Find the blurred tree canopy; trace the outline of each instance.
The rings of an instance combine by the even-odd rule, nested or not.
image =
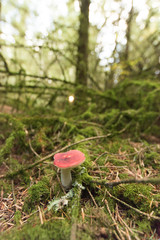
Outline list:
[[[150,78],[159,79],[160,73],[159,62],[160,64],[160,30],[159,26],[160,22],[160,9],[158,0],[153,1],[149,0],[143,1],[143,8],[139,8],[136,0],[124,1],[126,0],[98,1],[71,0],[51,1],[45,1],[45,9],[41,9],[43,1],[9,0],[1,1],[0,15],[1,17],[0,52],[0,104],[10,104],[16,108],[32,106],[45,106],[63,108],[68,100],[68,96],[75,95],[77,101],[83,101],[87,102],[91,101],[95,91],[100,93],[113,88],[126,79],[139,78]]]

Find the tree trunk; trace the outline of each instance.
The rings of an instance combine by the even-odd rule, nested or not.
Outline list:
[[[1,28],[2,22],[2,4],[1,0],[0,1],[0,41],[1,39],[2,27]],[[0,44],[0,48],[1,50],[1,46]]]
[[[126,38],[127,41],[124,55],[124,60],[127,61],[129,60],[129,54],[130,50],[129,47],[130,49],[131,34],[131,27],[133,16],[133,0],[131,2],[131,9],[129,13],[128,20],[127,18],[127,23]]]
[[[79,100],[77,101],[85,100],[83,99],[82,99],[85,95],[84,91],[87,86],[87,82],[88,62],[88,40],[89,20],[89,10],[90,0],[80,0],[80,11],[81,9],[79,20],[80,22],[78,34],[78,39],[77,56],[76,75],[76,83],[78,87],[77,92],[76,90],[76,95],[75,97]]]

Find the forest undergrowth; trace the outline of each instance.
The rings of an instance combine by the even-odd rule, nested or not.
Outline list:
[[[79,114],[71,105],[67,106],[66,111],[59,111],[42,108],[38,108],[17,112],[6,113],[2,106],[0,115],[0,184],[1,188],[0,205],[0,223],[1,239],[11,239],[15,240],[26,239],[72,239],[98,239],[137,240],[160,239],[160,106],[160,84],[156,81],[151,80],[140,81],[134,80],[123,82],[112,90],[102,93],[89,91],[87,95],[90,101],[86,110]],[[53,157],[55,153],[72,149],[78,149],[85,154],[86,159],[83,164],[72,171],[73,183],[70,190],[65,191],[60,181],[60,171],[53,166]]]

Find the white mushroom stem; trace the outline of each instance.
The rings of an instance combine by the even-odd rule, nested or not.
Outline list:
[[[70,187],[72,182],[71,169],[69,168],[65,169],[61,169],[61,182],[64,188],[66,188],[66,189]]]

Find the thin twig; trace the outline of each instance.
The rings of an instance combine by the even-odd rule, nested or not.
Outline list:
[[[45,223],[44,222],[43,220],[41,208],[38,206],[39,216],[41,224]]]
[[[105,152],[101,154],[93,161],[96,162],[103,156],[109,153],[107,152]]]
[[[14,188],[14,181],[13,180],[11,181],[12,185],[12,192],[13,196],[14,204],[16,204],[16,200]]]
[[[97,209],[98,207],[98,206],[92,194],[88,188],[87,189],[87,190],[92,199],[93,202],[96,207]]]
[[[121,239],[118,235],[115,229],[113,232],[116,237],[117,240],[121,240]]]
[[[82,207],[81,210],[82,220],[84,223],[85,217],[84,209]]]
[[[39,158],[41,158],[41,156],[33,149],[30,138],[29,140],[28,140],[31,151]]]

